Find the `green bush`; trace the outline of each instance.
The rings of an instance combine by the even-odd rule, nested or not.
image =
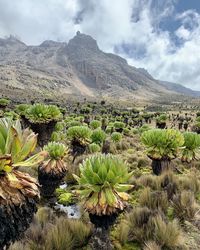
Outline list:
[[[192,132],[186,132],[183,134],[184,138],[184,142],[182,156],[182,161],[191,162],[191,161],[196,159],[197,160],[199,159],[200,147],[200,135],[197,134]]]
[[[53,105],[49,105],[39,104],[39,103],[31,106],[26,110],[25,115],[25,116],[30,122],[35,123],[46,123],[52,121],[57,121],[61,119],[62,118],[62,114],[57,106]]]
[[[94,120],[90,122],[90,126],[92,129],[96,129],[100,127],[101,127],[101,122],[97,120]]]
[[[167,115],[165,114],[161,114],[160,116],[156,118],[156,122],[160,124],[161,123],[163,123],[167,121]]]
[[[111,139],[113,142],[117,142],[121,141],[122,137],[121,133],[117,132],[113,132],[111,135]]]
[[[95,143],[93,143],[89,145],[89,152],[92,153],[96,153],[101,151],[101,147],[97,144]]]
[[[75,126],[68,128],[67,132],[67,136],[70,140],[74,141],[78,141],[82,144],[89,144],[92,132],[89,127],[83,126]]]
[[[3,98],[1,98],[0,101],[0,105],[4,107],[8,106],[10,104],[10,100]]]
[[[92,133],[91,138],[92,142],[100,145],[105,141],[106,137],[106,135],[104,131],[99,128],[99,129],[94,130]]]
[[[80,177],[73,175],[78,182],[81,189],[79,191],[81,198],[85,201],[84,206],[86,210],[90,213],[95,214],[100,216],[105,215],[109,215],[123,210],[127,204],[124,202],[128,200],[129,196],[126,192],[133,186],[126,184],[133,173],[128,173],[128,168],[126,164],[119,158],[115,157],[111,155],[96,155],[90,157],[86,159],[80,167]]]
[[[163,129],[153,129],[148,131],[147,131],[142,134],[141,139],[142,143],[146,146],[147,150],[147,154],[150,158],[157,159],[172,159],[176,158],[182,147],[184,143],[184,139],[183,135],[179,131],[172,129],[167,129],[161,130]]]
[[[119,121],[115,121],[114,124],[113,124],[115,129],[122,129],[126,126],[125,125],[124,123]]]
[[[144,124],[143,126],[138,129],[139,133],[142,134],[142,133],[151,129],[148,125]]]
[[[44,148],[45,151],[47,151],[51,159],[56,159],[54,160],[62,159],[68,152],[68,150],[64,144],[57,142],[49,142]]]
[[[73,120],[74,121],[70,121],[66,123],[66,124],[68,128],[71,127],[77,126],[81,126],[83,124],[79,121]]]
[[[27,110],[30,106],[29,104],[20,104],[18,105],[17,105],[15,109],[16,113],[18,113],[20,115],[25,115],[25,114]]]
[[[123,134],[127,136],[130,135],[131,132],[130,129],[126,128],[123,129]]]

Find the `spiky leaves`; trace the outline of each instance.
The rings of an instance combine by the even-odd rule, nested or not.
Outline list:
[[[97,129],[93,131],[91,136],[92,142],[97,144],[100,145],[105,141],[106,137],[106,133],[101,129]]]
[[[30,154],[34,151],[37,141],[37,136],[28,130],[22,130],[19,121],[14,122],[6,119],[0,119],[0,195],[0,219],[1,223],[0,236],[0,249],[7,245],[20,236],[21,232],[25,231],[31,221],[36,208],[35,199],[39,198],[39,193],[38,184],[36,180],[25,173],[16,170],[16,166],[29,166],[36,165],[43,161],[47,153],[43,152],[39,153],[28,158]]]
[[[38,103],[31,106],[27,109],[25,113],[25,117],[32,123],[47,123],[51,121],[58,121],[61,117],[62,119],[62,114],[57,106],[53,105],[46,105]]]
[[[129,196],[126,192],[133,186],[126,184],[132,173],[128,173],[128,169],[126,164],[120,159],[116,157],[109,155],[95,155],[85,160],[81,166],[80,164],[80,177],[73,175],[78,182],[80,187],[79,191],[81,196],[85,201],[84,206],[87,211],[92,214],[95,214],[99,216],[106,215],[110,215],[114,213],[117,213],[125,208],[126,204],[125,202],[128,200]]]
[[[165,114],[161,114],[160,116],[156,118],[156,126],[161,129],[164,129],[166,127],[167,115]]]
[[[92,133],[90,129],[88,127],[84,126],[72,126],[74,127],[70,127],[67,131],[67,134],[68,138],[72,141],[76,141],[80,143],[82,145],[88,145],[90,142],[90,138]]]
[[[51,159],[56,159],[54,160],[61,159],[62,159],[67,155],[68,151],[67,147],[62,143],[55,142],[52,142],[48,143],[44,148],[44,150],[48,152]]]
[[[142,134],[141,139],[142,143],[146,146],[147,150],[147,154],[151,159],[160,160],[164,159],[169,160],[176,158],[178,155],[183,146],[184,142],[184,138],[182,134],[178,131],[173,129],[168,129],[164,130],[160,129],[151,129],[153,130],[146,131]]]
[[[51,142],[46,146],[45,145],[44,150],[48,152],[48,156],[49,155],[47,159],[42,165],[40,168],[40,170],[45,172],[46,174],[57,175],[63,175],[63,173],[65,173],[67,169],[67,167],[64,161],[63,160],[68,154],[69,150],[68,149],[64,144],[56,142]]]
[[[48,157],[46,161],[44,161],[42,165],[38,168],[38,175],[39,183],[42,185],[41,190],[42,195],[47,197],[53,195],[55,188],[57,188],[64,177],[67,170],[67,165],[65,161],[64,162],[64,158],[68,156],[68,149],[64,144],[55,142],[51,142],[46,146],[44,148],[48,153]]]
[[[182,158],[181,158],[183,162],[188,162],[188,163],[195,159],[197,160],[199,159],[200,145],[200,135],[192,132],[186,132],[182,135],[184,135],[184,139],[185,141],[183,147],[184,145],[184,148],[182,154]]]
[[[121,141],[122,137],[122,134],[118,132],[113,132],[111,135],[111,139],[113,142],[117,142]]]
[[[9,99],[1,98],[0,101],[0,107],[5,107],[10,104],[10,100]]]
[[[46,152],[41,152],[32,156],[29,159],[28,157],[34,150],[37,144],[37,136],[28,129],[22,131],[21,125],[19,121],[13,121],[9,119],[0,119],[0,173],[6,173],[8,179],[12,182],[16,182],[15,178],[13,175],[12,171],[14,167],[23,166],[33,166],[38,164],[43,161],[46,156]]]

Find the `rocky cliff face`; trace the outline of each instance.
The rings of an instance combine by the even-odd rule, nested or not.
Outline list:
[[[116,55],[104,52],[99,49],[96,41],[90,36],[77,32],[76,36],[67,43],[62,43],[51,41],[46,41],[38,46],[28,46],[22,42],[13,37],[5,39],[0,39],[0,90],[7,95],[24,93],[23,95],[31,98],[34,95],[40,94],[46,96],[57,96],[61,95],[86,96],[94,97],[103,96],[110,98],[118,97],[123,99],[142,98],[146,99],[155,98],[160,95],[175,94],[175,91],[168,88],[157,81],[144,69],[138,69],[127,64],[126,60]]]

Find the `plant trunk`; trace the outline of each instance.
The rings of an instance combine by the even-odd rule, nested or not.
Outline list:
[[[66,172],[61,173],[54,175],[56,174],[46,173],[45,170],[44,172],[40,166],[38,169],[38,179],[41,186],[40,191],[42,196],[47,198],[48,197],[52,197],[54,196],[54,192],[56,188],[60,185],[64,177]]]
[[[153,173],[156,175],[161,175],[163,172],[168,170],[171,169],[171,160],[167,159],[163,159],[159,160],[156,159],[152,159],[152,165],[151,163]]]
[[[55,126],[57,122],[55,121],[54,120],[47,123],[33,123],[29,121],[29,120],[24,117],[22,117],[22,121],[23,127],[30,127],[37,135],[38,133],[38,142],[39,146],[43,147],[43,146],[47,144],[51,138],[51,136],[55,128]]]
[[[38,192],[37,185],[36,181],[27,174],[21,173],[16,171],[16,177],[26,183],[26,185],[20,189],[18,189],[13,186],[11,186],[5,174],[0,176],[0,249],[4,249],[9,247],[9,245],[15,241],[20,239],[20,238],[29,226],[32,221],[34,214],[37,210],[36,203],[37,198],[38,200]]]
[[[102,147],[102,153],[105,154],[109,154],[110,152],[110,141],[106,140],[105,140]]]
[[[93,214],[89,214],[90,219],[91,221],[95,226],[95,228],[92,236],[89,242],[89,246],[90,246],[92,250],[109,250],[113,249],[109,236],[109,230],[111,226],[115,223],[117,216],[117,214],[108,215],[104,215],[100,216]]]
[[[115,131],[121,133],[123,132],[123,128],[115,128]]]
[[[85,145],[80,144],[80,142],[76,140],[74,140],[71,142],[72,152],[73,158],[73,162],[74,162],[76,157],[81,155],[84,154],[87,148],[87,146]]]
[[[156,123],[156,127],[160,129],[165,129],[166,127],[166,122],[162,122],[164,123]]]

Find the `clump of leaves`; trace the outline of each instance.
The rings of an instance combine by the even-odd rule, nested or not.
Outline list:
[[[121,141],[122,137],[121,133],[117,132],[113,132],[111,135],[111,139],[113,142],[117,142]]]
[[[160,116],[156,118],[156,122],[159,124],[163,123],[167,121],[167,115],[165,114],[161,114]]]
[[[13,111],[7,111],[9,112],[5,112],[4,115],[5,118],[10,118],[11,120],[15,120],[19,119],[19,115]]]
[[[53,105],[46,105],[38,103],[31,106],[26,110],[25,115],[25,116],[30,122],[35,123],[46,123],[50,121],[57,121],[61,119],[62,118],[62,114],[57,106]]]
[[[145,188],[141,193],[140,195],[139,202],[141,206],[145,206],[149,208],[149,209],[156,210],[161,210],[164,212],[166,212],[169,205],[167,194],[166,192],[162,191],[150,191],[150,188]]]
[[[30,156],[34,151],[37,144],[37,135],[36,135],[28,129],[22,130],[19,120],[15,121],[8,119],[0,119],[0,174],[6,178],[12,187],[20,190],[23,189],[23,194],[32,197],[39,195],[38,191],[38,187],[36,181],[27,174],[27,175],[16,170],[16,167],[27,167],[37,165],[41,163],[45,158],[47,156],[47,152],[40,152],[37,154]],[[2,195],[1,197],[5,200],[8,194],[10,193],[6,191],[7,186],[4,191],[4,187],[1,187]]]
[[[76,126],[80,126],[83,124],[79,121],[73,120],[74,121],[70,121],[66,123],[66,124],[68,128],[71,127]]]
[[[100,145],[105,141],[106,137],[106,136],[105,132],[101,129],[97,129],[93,131],[91,137],[92,142]]]
[[[128,168],[126,164],[120,159],[111,155],[95,155],[85,160],[81,166],[80,164],[80,177],[73,175],[76,180],[78,181],[80,188],[79,192],[81,196],[81,198],[85,201],[84,204],[85,209],[90,213],[98,215],[109,215],[113,213],[117,213],[125,208],[126,204],[125,202],[129,199],[129,195],[126,192],[133,186],[126,184],[132,173],[128,173]]]
[[[184,139],[183,135],[179,131],[172,129],[164,129],[166,130],[158,129],[154,129],[147,131],[142,134],[141,139],[142,143],[146,146],[147,150],[147,155],[152,159],[159,159],[157,160],[165,159],[169,159],[169,160],[173,159],[177,157],[184,144]]]
[[[184,136],[184,141],[185,141],[183,145],[184,149],[183,147],[182,158],[180,159],[184,162],[188,162],[188,163],[192,161],[193,160],[197,160],[199,159],[200,147],[200,135],[197,134],[192,132],[186,132],[182,135]]]
[[[29,104],[20,104],[18,105],[17,105],[15,109],[16,113],[18,113],[20,115],[25,115],[25,114],[27,110],[30,106]]]
[[[68,150],[66,146],[62,143],[56,142],[49,142],[44,148],[45,151],[47,151],[51,159],[56,159],[54,160],[62,159],[68,154]]]
[[[138,133],[142,134],[142,133],[151,129],[147,124],[145,124],[137,130],[140,132]]]
[[[71,220],[61,217],[56,220],[54,225],[49,231],[46,236],[46,242],[44,248],[47,250],[53,250],[51,249],[58,250],[63,250],[70,249],[68,250],[76,249],[82,247],[86,244],[87,240],[91,233],[91,229],[89,225],[83,223],[82,221],[78,220]]]
[[[90,126],[92,129],[96,129],[100,127],[101,127],[101,122],[98,120],[93,120],[90,122]]]
[[[73,202],[73,194],[68,192],[65,192],[61,194],[58,196],[58,203],[66,206],[72,204]]]
[[[129,128],[124,128],[123,130],[123,134],[127,136],[131,134],[131,132]]]
[[[9,105],[10,104],[10,100],[9,99],[1,98],[0,99],[0,106],[5,107]]]
[[[90,142],[90,140],[92,132],[88,127],[84,126],[72,126],[74,127],[70,127],[67,131],[67,137],[72,141],[78,141],[80,144],[85,145],[89,144]]]
[[[92,153],[96,153],[101,151],[101,147],[97,144],[95,143],[93,143],[89,145],[89,152]]]
[[[125,125],[124,123],[119,121],[115,121],[113,125],[115,129],[122,129],[126,126]]]

